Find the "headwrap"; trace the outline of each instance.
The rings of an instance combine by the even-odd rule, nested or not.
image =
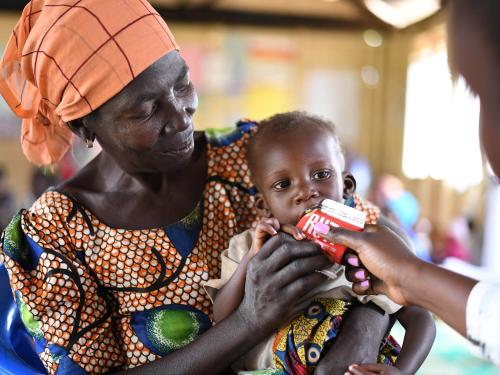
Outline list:
[[[21,140],[23,151],[28,159],[38,165],[51,164],[60,160],[72,145],[72,134],[66,123],[89,114],[118,93],[139,74],[164,55],[178,47],[166,23],[146,0],[32,0],[25,8],[6,47],[0,66],[0,93],[18,117],[23,118]]]

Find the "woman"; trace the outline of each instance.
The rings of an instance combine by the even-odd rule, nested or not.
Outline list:
[[[500,287],[468,278],[419,260],[410,253],[407,247],[390,229],[383,227],[372,227],[364,233],[350,233],[340,230],[328,235],[330,239],[349,246],[357,252],[362,263],[375,277],[369,279],[365,277],[357,278],[351,272],[351,280],[355,281],[354,289],[361,294],[384,293],[398,303],[407,305],[412,304],[421,306],[433,312],[479,347],[487,359],[500,365]],[[451,44],[454,61],[458,70],[465,78],[472,89],[479,95],[481,103],[481,142],[489,162],[496,176],[500,176],[500,151],[498,144],[500,137],[500,107],[498,103],[500,95],[500,2],[493,0],[472,1],[466,0],[452,0],[451,5],[450,32]],[[350,372],[355,375],[369,373],[373,367],[353,366]],[[352,263],[362,266],[356,259],[351,259]]]
[[[34,0],[27,5],[8,45],[1,65],[0,92],[17,115],[23,118],[22,145],[27,158],[37,164],[56,163],[70,147],[73,132],[90,147],[96,139],[104,150],[71,180],[41,196],[29,210],[20,211],[8,227],[0,250],[25,325],[34,338],[42,361],[51,374],[99,373],[132,369],[131,373],[211,374],[220,372],[308,305],[307,292],[324,278],[317,270],[330,266],[318,247],[279,235],[267,242],[249,266],[244,300],[234,313],[211,329],[211,304],[200,283],[218,275],[219,257],[233,235],[249,227],[255,218],[253,195],[245,159],[245,144],[255,124],[242,122],[233,133],[214,139],[193,130],[192,117],[198,103],[187,67],[166,24],[145,0],[79,0],[70,5],[61,0]],[[389,319],[370,309],[353,309],[343,325],[351,334],[338,340],[341,356],[336,365],[346,368],[341,360],[377,355],[348,340],[381,340]],[[362,337],[363,327],[356,328],[356,322],[371,318],[381,331]],[[371,315],[357,320],[356,314]]]

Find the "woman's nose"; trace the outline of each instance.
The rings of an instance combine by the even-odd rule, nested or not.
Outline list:
[[[163,112],[162,133],[166,135],[183,131],[190,127],[191,127],[191,116],[181,103],[174,101],[168,101],[163,104],[164,107]]]
[[[297,205],[301,204],[313,198],[318,198],[319,194],[317,190],[312,184],[308,183],[303,183],[299,188],[296,195],[294,200]]]

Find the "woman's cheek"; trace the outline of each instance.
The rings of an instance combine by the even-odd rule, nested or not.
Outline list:
[[[129,128],[124,132],[125,138],[125,143],[128,148],[138,151],[145,151],[150,149],[156,144],[159,135],[159,131],[156,127],[144,124],[140,127]]]

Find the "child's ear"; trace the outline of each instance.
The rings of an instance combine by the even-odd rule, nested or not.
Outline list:
[[[356,189],[356,181],[353,175],[348,172],[343,172],[343,199],[347,199],[351,197],[355,193]]]
[[[257,211],[258,216],[267,218],[272,217],[271,212],[264,199],[261,193],[257,193],[255,197],[255,204]]]

